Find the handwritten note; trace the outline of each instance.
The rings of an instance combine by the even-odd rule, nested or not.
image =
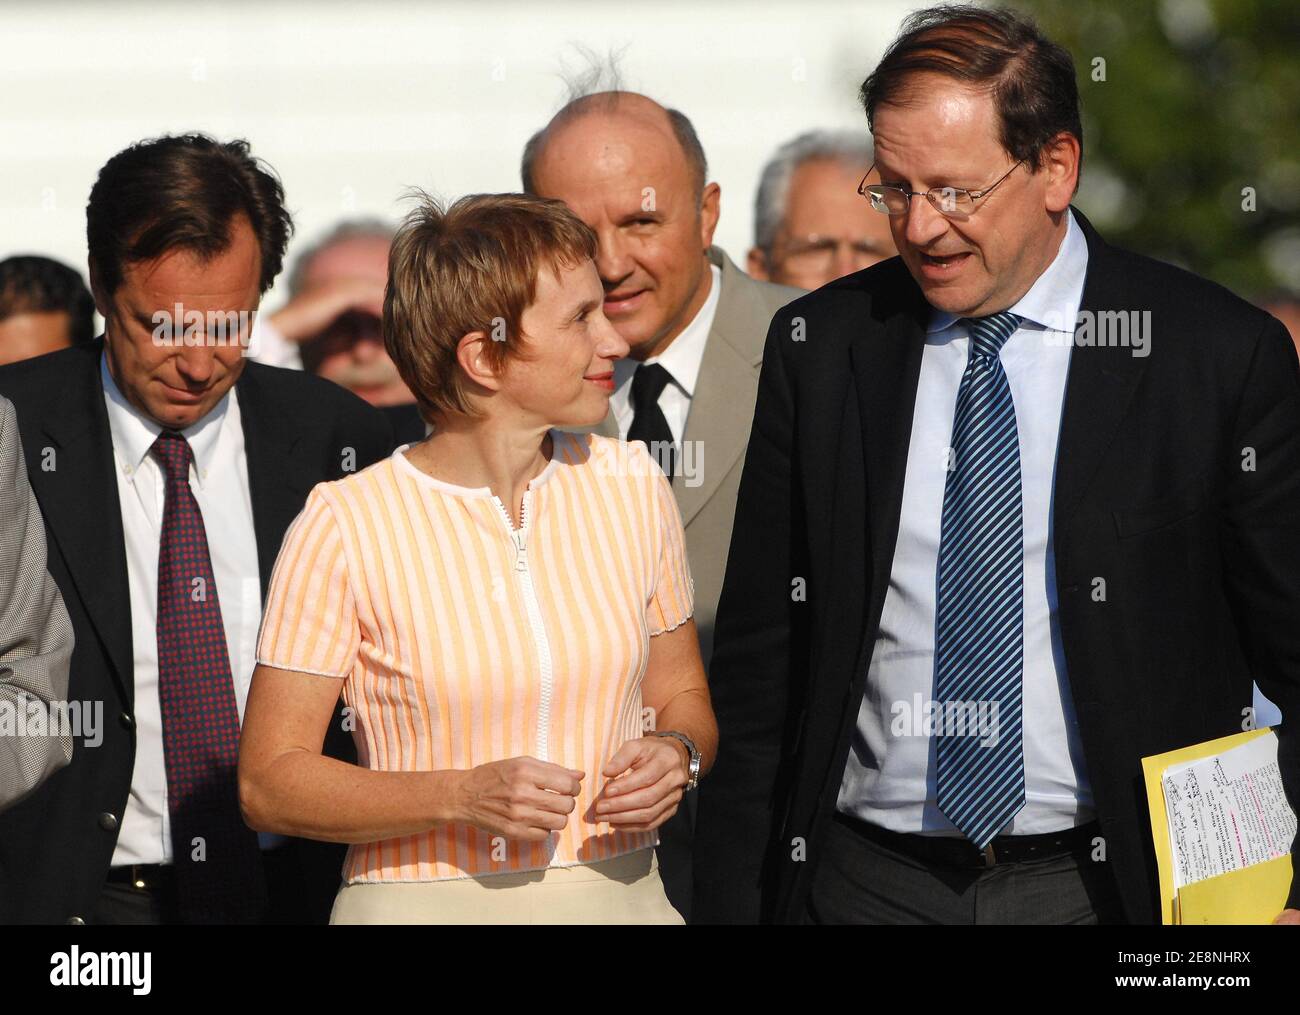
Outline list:
[[[1298,821],[1285,799],[1277,757],[1277,736],[1268,734],[1212,757],[1169,767],[1162,778],[1168,817],[1176,888],[1288,854]]]

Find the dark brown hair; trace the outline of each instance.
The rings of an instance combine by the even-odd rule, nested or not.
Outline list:
[[[466,398],[465,378],[457,362],[457,348],[464,335],[480,331],[500,341],[487,341],[483,349],[493,370],[502,370],[508,357],[525,358],[520,350],[522,316],[535,299],[538,274],[546,266],[557,272],[597,256],[596,234],[560,201],[519,194],[468,195],[445,207],[429,195],[416,191],[417,205],[407,216],[392,241],[383,322],[384,343],[404,382],[415,396],[425,421],[435,425],[438,417],[449,412],[471,415],[473,409]]]
[[[281,270],[285,249],[293,227],[279,180],[267,165],[250,155],[248,143],[242,139],[223,143],[201,133],[144,140],[117,153],[103,166],[92,189],[87,209],[87,236],[93,280],[109,295],[119,287],[125,264],[154,259],[173,249],[189,250],[205,259],[228,249],[232,221],[241,214],[247,217],[261,249],[260,291],[265,293]]]
[[[870,127],[879,105],[906,102],[904,95],[913,76],[927,71],[989,88],[1000,119],[1000,142],[1013,159],[1026,160],[1037,170],[1048,142],[1062,132],[1074,135],[1082,146],[1083,135],[1074,63],[1068,51],[1044,36],[1032,19],[1009,9],[990,9],[964,4],[937,6],[915,12],[904,21],[899,34],[861,88],[860,96]]]
[[[94,337],[94,304],[93,299],[80,273],[61,262],[39,255],[20,255],[0,261],[0,321],[22,313],[66,312],[69,316],[69,338],[73,343],[88,341]]]

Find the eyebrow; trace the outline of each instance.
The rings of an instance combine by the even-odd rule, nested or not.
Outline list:
[[[639,208],[620,217],[619,222],[620,226],[640,219],[649,219],[658,222],[663,221],[663,215],[657,208],[654,210],[645,210]]]
[[[590,312],[600,307],[603,303],[603,296],[598,299],[593,299],[584,301],[572,308],[567,319],[572,320],[576,319],[578,315],[584,312]]]
[[[912,187],[912,182],[903,178],[898,173],[886,173],[877,164],[877,171],[883,185],[905,185],[909,191]],[[943,179],[949,182],[934,184],[931,189],[942,189],[946,186],[956,189],[968,189],[979,187],[980,183],[972,183],[967,186],[956,187],[950,180],[963,178],[960,173],[945,176],[941,175],[938,179]]]

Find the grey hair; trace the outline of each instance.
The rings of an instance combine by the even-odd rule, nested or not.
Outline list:
[[[391,241],[396,233],[395,227],[382,219],[373,217],[342,221],[297,255],[296,259],[287,279],[289,296],[294,297],[302,291],[309,265],[316,256],[330,247],[347,240],[376,238]]]
[[[864,174],[875,155],[870,135],[857,131],[813,130],[800,135],[780,146],[763,168],[755,200],[755,246],[766,253],[771,250],[786,212],[791,181],[796,170],[804,163],[815,160],[831,160],[848,166],[859,167]]]
[[[563,76],[567,92],[565,103],[546,125],[533,134],[525,144],[521,160],[521,183],[524,194],[536,195],[533,171],[550,129],[595,110],[614,112],[622,95],[636,94],[626,89],[619,64],[623,49],[602,59],[589,49],[577,46],[587,66],[577,74],[566,72]],[[696,130],[687,116],[678,110],[664,107],[674,135],[687,159],[692,175],[697,204],[701,202],[708,173],[707,160]]]

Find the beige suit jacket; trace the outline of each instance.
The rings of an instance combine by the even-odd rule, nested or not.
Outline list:
[[[26,796],[52,774],[70,763],[74,741],[60,719],[67,696],[74,637],[69,616],[59,590],[47,569],[47,548],[42,515],[28,481],[15,409],[8,400],[0,396],[0,707],[7,715],[12,735],[0,736],[0,811]],[[28,721],[35,719],[34,710],[44,715],[33,730]]]
[[[699,441],[697,459],[701,483],[688,487],[682,474],[674,478],[673,487],[685,528],[688,560],[695,587],[695,617],[703,659],[707,669],[712,649],[714,619],[723,581],[740,479],[753,418],[764,345],[771,319],[778,309],[803,294],[803,290],[754,280],[739,269],[718,246],[708,249],[708,259],[721,270],[721,293],[692,396],[683,442]],[[618,437],[618,427],[612,409],[599,426],[573,429]]]

